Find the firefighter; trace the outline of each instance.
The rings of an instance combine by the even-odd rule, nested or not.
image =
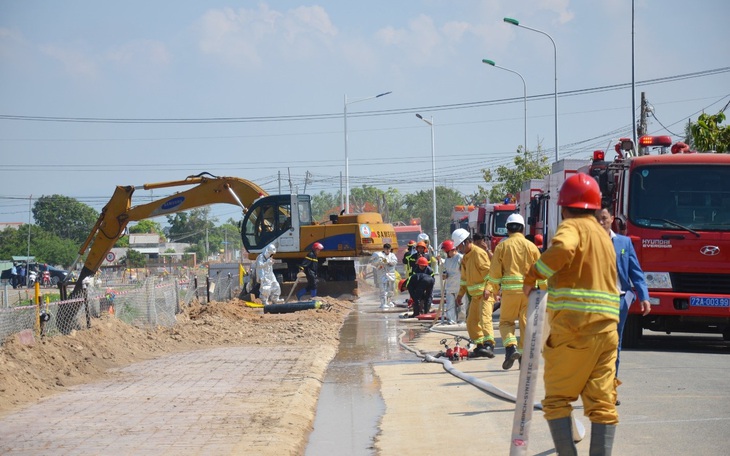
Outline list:
[[[441,244],[441,249],[445,252],[447,257],[444,261],[443,266],[443,276],[444,282],[442,285],[444,292],[444,306],[445,318],[450,323],[457,323],[459,311],[455,301],[459,291],[461,278],[460,269],[463,255],[454,248],[454,244],[452,240],[446,240]]]
[[[405,273],[406,277],[411,276],[411,267],[410,258],[416,251],[416,241],[411,239],[408,243],[407,249],[404,254],[402,261],[405,266]]]
[[[422,242],[427,246],[425,251],[428,255],[429,265],[435,272],[440,259],[430,242],[428,234],[424,233],[420,233],[417,237],[417,242]]]
[[[273,271],[274,260],[273,256],[276,252],[276,247],[272,244],[268,244],[258,256],[255,262],[256,279],[260,287],[260,297],[262,304],[267,305],[270,303],[279,303],[284,302],[280,299],[281,290],[280,285],[277,280]]]
[[[416,266],[412,275],[408,278],[407,285],[408,290],[413,303],[413,313],[412,317],[416,317],[421,314],[429,313],[432,299],[432,294],[435,282],[432,269],[428,266],[429,262],[423,255],[416,262]]]
[[[296,277],[301,278],[303,275],[307,280],[307,286],[297,292],[297,299],[301,301],[304,294],[310,292],[312,299],[317,296],[318,261],[318,253],[323,249],[323,245],[316,241],[312,246],[311,250],[305,257],[299,267],[300,271]]]
[[[494,358],[494,342],[492,319],[494,300],[491,295],[486,300],[484,295],[486,279],[490,269],[490,260],[485,250],[475,246],[468,231],[460,228],[452,232],[452,240],[455,246],[463,256],[461,266],[461,275],[460,288],[456,299],[457,305],[460,305],[465,294],[469,295],[470,301],[466,324],[469,336],[476,346],[469,356]]]
[[[416,272],[416,264],[419,258],[423,257],[427,260],[430,265],[432,256],[427,251],[428,246],[424,241],[420,241],[416,243],[416,251],[408,257],[408,262],[410,271],[410,275]],[[428,269],[432,270],[431,268]]]
[[[513,365],[515,361],[520,359],[523,346],[523,340],[521,336],[518,342],[515,333],[515,319],[519,322],[520,334],[524,337],[527,318],[527,310],[528,300],[522,291],[524,276],[533,264],[538,260],[540,253],[535,244],[527,240],[523,234],[525,224],[523,218],[520,214],[514,213],[509,216],[505,225],[509,236],[497,245],[493,253],[485,296],[501,292],[501,301],[499,327],[503,345],[505,349],[505,360],[502,365],[503,370],[509,370]]]
[[[371,257],[370,263],[374,270],[374,276],[375,284],[379,290],[381,303],[380,308],[382,310],[396,306],[393,302],[395,286],[396,274],[395,267],[397,263],[397,259],[391,250],[391,244],[385,243],[381,252],[375,252]]]
[[[619,292],[617,288],[616,254],[609,238],[594,217],[594,212],[601,207],[601,194],[597,182],[590,176],[580,173],[568,177],[560,188],[558,201],[563,219],[548,248],[525,276],[523,291],[527,296],[534,288],[537,280],[548,279],[547,315],[550,327],[543,353],[545,362],[543,410],[558,454],[577,454],[572,435],[571,403],[581,397],[585,414],[592,423],[590,447],[590,455],[611,455],[618,417],[615,402],[615,376],[618,341],[617,324],[619,320]]]

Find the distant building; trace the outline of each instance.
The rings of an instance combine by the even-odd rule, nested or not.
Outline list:
[[[12,228],[17,230],[19,227],[23,225],[23,223],[21,222],[0,222],[0,231],[2,231],[6,229],[7,228]]]
[[[129,248],[143,254],[149,258],[154,259],[158,258],[162,247],[160,243],[160,234],[129,234]]]

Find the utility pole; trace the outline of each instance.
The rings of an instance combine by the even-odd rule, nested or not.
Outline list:
[[[637,126],[637,133],[638,137],[645,135],[647,131],[647,103],[645,95],[645,92],[642,92],[641,95],[640,116],[640,120]]]

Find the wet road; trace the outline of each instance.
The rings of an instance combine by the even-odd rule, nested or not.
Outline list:
[[[418,358],[398,347],[398,336],[404,327],[398,325],[398,312],[381,313],[375,295],[365,294],[354,305],[356,310],[351,313],[343,325],[338,353],[330,364],[320,392],[314,427],[305,454],[315,456],[326,454],[371,455],[375,453],[372,444],[385,408],[380,392],[380,384],[373,371],[373,364],[420,362]]]

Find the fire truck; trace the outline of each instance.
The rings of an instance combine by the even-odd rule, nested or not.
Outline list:
[[[586,170],[591,163],[590,159],[562,159],[552,164],[551,173],[543,179],[532,179],[524,182],[521,190],[517,197],[517,210],[523,217],[526,223],[525,236],[532,241],[536,234],[542,234],[544,245],[548,245],[559,223],[560,213],[557,203],[557,196],[561,185],[568,177],[582,170]]]
[[[617,156],[613,162],[606,161],[603,152],[596,151],[587,172],[599,182],[605,204],[609,204],[615,217],[614,231],[631,237],[646,279],[652,303],[651,314],[641,317],[638,306],[632,306],[624,331],[623,346],[636,345],[644,329],[669,333],[675,332],[718,333],[730,341],[730,154],[692,152],[683,142],[673,145],[669,136],[641,136],[637,152],[631,139],[621,138],[615,148]]]
[[[475,206],[456,206],[452,212],[452,221],[451,225],[452,231],[458,228],[463,228],[468,230],[471,234],[480,233],[486,236],[490,241],[490,248],[493,250],[500,241],[507,236],[506,221],[511,214],[516,212],[516,205],[510,201],[510,198],[506,198],[504,203],[498,204],[487,203],[483,205]]]

